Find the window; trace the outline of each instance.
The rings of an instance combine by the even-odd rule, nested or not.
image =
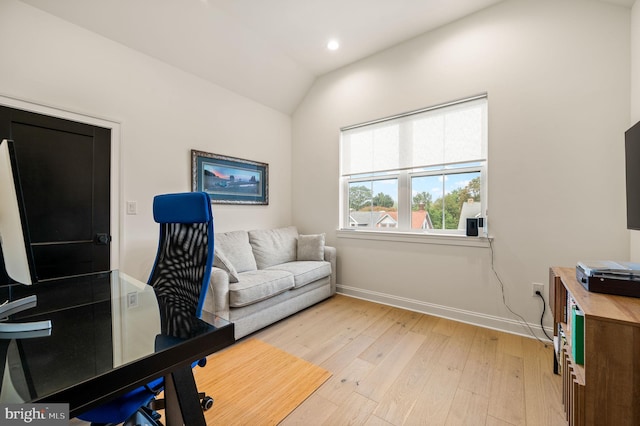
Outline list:
[[[474,97],[341,129],[341,228],[447,234],[464,234],[467,218],[486,216],[487,124],[487,95]]]

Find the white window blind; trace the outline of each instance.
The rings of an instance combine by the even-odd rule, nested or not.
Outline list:
[[[459,163],[472,163],[486,160],[486,145],[487,131],[486,126],[487,100],[485,95],[454,102],[342,129],[341,138],[341,175],[345,176],[421,168]]]

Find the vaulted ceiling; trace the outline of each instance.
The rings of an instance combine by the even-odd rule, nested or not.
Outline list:
[[[287,114],[293,111],[318,76],[505,0],[107,0],[21,0],[26,3],[242,95]],[[329,51],[325,46],[331,38],[339,39],[341,46],[337,51]],[[629,8],[636,0],[602,0]]]

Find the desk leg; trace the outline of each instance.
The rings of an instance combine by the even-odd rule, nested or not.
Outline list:
[[[204,415],[198,397],[198,392],[193,375],[191,367],[188,366],[175,371],[169,375],[165,376],[165,421],[167,426],[179,426],[183,425],[194,426],[206,426]]]

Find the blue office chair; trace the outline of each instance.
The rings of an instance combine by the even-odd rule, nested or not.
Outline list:
[[[154,198],[153,209],[154,220],[160,224],[160,234],[157,255],[148,283],[153,287],[161,310],[161,327],[163,335],[180,337],[180,330],[186,327],[194,317],[200,318],[213,263],[214,241],[213,220],[209,195],[203,192],[186,193],[159,195]],[[164,389],[164,378],[158,378],[145,386],[138,388],[99,407],[84,413],[77,417],[94,425],[107,424],[117,424],[136,425],[136,416],[141,416],[147,421],[157,421],[159,416],[154,410],[162,408],[162,404],[155,400],[157,394]],[[214,402],[209,396],[199,393],[203,410],[209,409]],[[167,315],[163,306],[171,306],[179,309],[171,309],[172,315]],[[203,366],[206,360],[201,360],[192,364]]]

